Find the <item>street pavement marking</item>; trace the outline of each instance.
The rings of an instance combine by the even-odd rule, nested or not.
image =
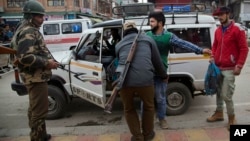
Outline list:
[[[190,130],[186,130],[185,133],[186,134],[189,141],[210,141],[210,140],[205,131],[201,129],[192,129]]]
[[[67,135],[69,136],[58,136],[54,138],[53,137],[53,141],[76,141],[77,137],[78,136],[73,136]]]
[[[98,137],[98,141],[120,141],[120,134],[107,134],[103,135],[99,135]]]

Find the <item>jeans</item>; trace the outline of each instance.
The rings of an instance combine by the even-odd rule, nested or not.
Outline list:
[[[162,80],[163,79],[159,77],[155,77],[154,80],[155,93],[156,107],[157,116],[159,120],[161,120],[165,118],[166,114],[167,103],[166,102],[166,97],[167,83]]]

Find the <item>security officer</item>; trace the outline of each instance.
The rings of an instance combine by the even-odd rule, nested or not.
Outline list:
[[[35,1],[29,1],[24,4],[23,11],[24,14],[22,22],[19,24],[14,36],[11,42],[12,47],[17,50],[16,59],[16,63],[20,73],[21,78],[26,87],[29,94],[29,106],[28,113],[29,125],[31,129],[30,135],[31,141],[48,141],[52,136],[46,132],[46,126],[45,119],[48,112],[48,87],[47,82],[50,78],[52,73],[50,69],[56,69],[59,65],[53,58],[50,53],[46,46],[42,35],[39,31],[39,28],[42,24],[44,20],[45,11],[43,6],[39,2]]]

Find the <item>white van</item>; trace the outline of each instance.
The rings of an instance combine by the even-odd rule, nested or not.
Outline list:
[[[83,31],[90,28],[92,25],[92,23],[90,19],[73,19],[69,20],[58,20],[48,21],[44,21],[43,25],[40,27],[40,31],[43,35],[48,48],[51,52],[58,51],[68,50],[70,46],[75,45],[77,45],[78,41],[81,36]]]

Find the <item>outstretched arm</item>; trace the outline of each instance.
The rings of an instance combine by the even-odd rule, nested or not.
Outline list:
[[[172,34],[170,40],[170,42],[171,44],[176,46],[179,47],[184,48],[182,49],[187,49],[196,53],[197,54],[211,54],[211,50],[207,48],[205,49],[200,48],[196,45],[189,42],[181,39],[179,38],[174,34]]]

